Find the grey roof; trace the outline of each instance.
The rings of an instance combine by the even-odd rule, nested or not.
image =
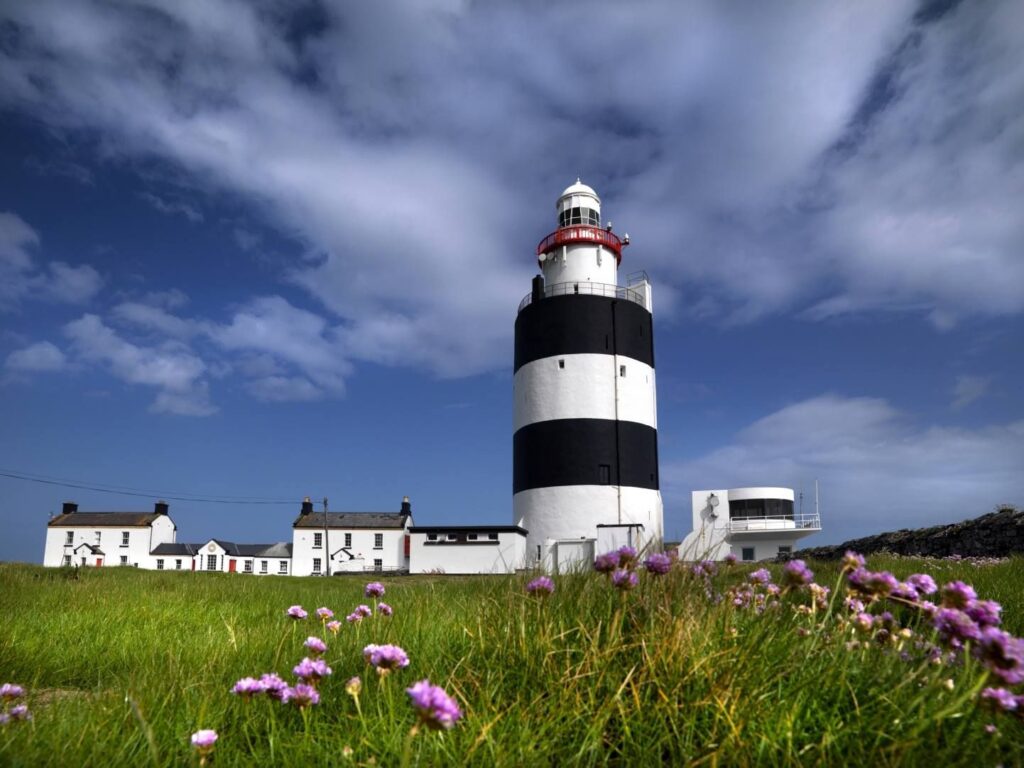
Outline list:
[[[105,553],[97,546],[87,543],[83,543],[73,549],[73,551],[76,553],[83,547],[87,548],[90,553],[97,555],[105,555]]]
[[[75,512],[75,513],[59,515],[48,522],[48,527],[133,527],[148,526],[161,517],[167,516],[148,512]]]
[[[391,513],[385,512],[327,512],[327,528],[332,529],[375,529],[384,528],[401,529],[405,527],[405,523],[409,516],[400,512]],[[293,523],[293,528],[324,528],[324,512],[314,512],[306,515],[300,515]]]
[[[506,532],[517,533],[523,535],[528,535],[528,531],[520,526],[514,525],[465,525],[461,526],[413,526],[409,528],[409,533],[479,533]]]
[[[192,556],[198,553],[202,545],[201,544],[179,543],[163,543],[156,546],[151,553],[153,555],[185,555]]]

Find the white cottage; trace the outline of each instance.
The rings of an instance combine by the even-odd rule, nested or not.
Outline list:
[[[152,551],[153,567],[157,570],[181,570],[236,573],[259,575],[290,575],[292,544],[285,542],[270,544],[242,544],[216,539],[211,539],[202,544],[161,544]]]
[[[79,512],[77,503],[64,502],[61,514],[48,522],[43,564],[47,566],[85,566],[90,567],[117,566],[152,567],[150,552],[158,545],[175,541],[177,528],[169,516],[169,507],[166,502],[160,501],[155,504],[153,512]]]
[[[790,555],[797,541],[821,530],[820,518],[817,511],[806,513],[794,508],[795,495],[792,489],[773,487],[748,487],[744,488],[694,491],[692,495],[692,512],[693,530],[679,546],[679,557],[685,560],[713,559],[720,560],[730,554],[743,561],[752,561]]]
[[[293,523],[292,566],[294,576],[331,575],[344,572],[379,571],[407,571],[409,567],[409,546],[408,530],[413,521],[409,499],[405,496],[399,512],[315,512],[309,497],[303,501],[300,514]]]
[[[526,544],[528,532],[519,526],[495,525],[485,526],[413,526],[408,529],[410,541],[409,573],[482,574],[511,573],[526,566]]]

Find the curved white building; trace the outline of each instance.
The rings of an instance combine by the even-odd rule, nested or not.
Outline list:
[[[741,560],[752,561],[772,558],[792,553],[795,542],[821,530],[820,519],[817,510],[806,514],[794,509],[795,496],[793,489],[774,487],[745,487],[747,488],[694,491],[692,495],[693,530],[679,546],[679,557],[685,560],[720,560],[731,553]]]
[[[555,569],[591,559],[600,526],[603,541],[623,540],[636,544],[662,537],[663,515],[658,472],[656,396],[651,285],[643,272],[624,286],[618,284],[618,270],[628,238],[615,235],[609,225],[602,227],[601,200],[593,189],[578,180],[561,194],[556,203],[558,228],[539,243],[536,253],[541,274],[534,278],[532,292],[521,303],[515,325],[513,487],[513,521],[527,530],[527,561]]]

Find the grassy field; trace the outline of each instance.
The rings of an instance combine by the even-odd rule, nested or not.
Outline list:
[[[806,589],[784,593],[778,606],[763,611],[733,606],[728,589],[747,581],[751,567],[725,567],[708,583],[680,565],[661,578],[642,573],[638,588],[621,593],[597,572],[557,577],[555,594],[542,598],[525,594],[528,577],[396,577],[383,579],[394,614],[349,625],[343,619],[364,597],[366,579],[265,577],[108,569],[75,571],[0,564],[0,681],[24,685],[33,720],[0,727],[0,765],[197,765],[188,736],[202,727],[219,732],[211,765],[304,765],[641,765],[1009,765],[1020,764],[1024,745],[1023,721],[981,708],[977,694],[993,681],[976,660],[931,664],[913,641],[935,635],[914,611],[896,609],[896,619],[916,633],[901,648],[869,639],[846,622],[839,563],[811,563],[818,583],[838,589],[828,608],[805,612],[812,601]],[[960,578],[1004,606],[1004,629],[1024,634],[1024,558],[983,566],[942,561],[872,558],[868,567],[889,569],[902,578],[914,572],[931,573],[940,585]],[[292,681],[291,668],[304,656],[303,641],[312,633],[326,638],[333,675],[320,683],[321,704],[302,711],[261,696],[248,702],[228,692],[238,678],[274,671]],[[417,718],[404,689],[426,677],[456,697],[464,714],[453,729],[409,734]],[[369,643],[395,643],[408,651],[410,666],[380,679],[366,664],[361,651]],[[312,616],[319,605],[332,608],[344,624],[336,637]],[[363,678],[358,709],[344,682],[354,674]],[[303,604],[311,618],[296,622],[284,615],[292,604]]]

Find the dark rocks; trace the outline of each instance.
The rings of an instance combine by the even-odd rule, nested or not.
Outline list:
[[[913,530],[905,529],[852,540],[836,545],[802,549],[796,555],[800,557],[827,560],[841,558],[846,551],[850,550],[863,554],[886,552],[902,555],[929,557],[947,557],[957,555],[964,557],[1002,557],[1024,552],[1024,511],[1011,506],[1005,506],[992,513],[958,523]]]

